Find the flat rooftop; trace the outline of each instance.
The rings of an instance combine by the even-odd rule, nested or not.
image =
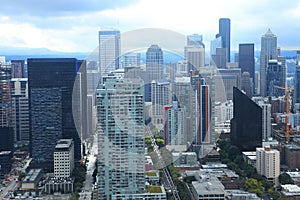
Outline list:
[[[73,140],[71,139],[61,139],[57,142],[57,146],[56,144],[55,149],[61,149],[70,148],[70,147],[72,144]]]

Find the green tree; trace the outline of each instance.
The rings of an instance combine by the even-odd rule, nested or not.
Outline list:
[[[245,187],[248,192],[252,193],[256,193],[259,197],[263,197],[264,193],[264,188],[261,182],[260,182],[255,179],[251,178],[247,178],[245,182]]]
[[[280,184],[294,184],[294,182],[288,174],[284,173],[279,175],[279,180]]]

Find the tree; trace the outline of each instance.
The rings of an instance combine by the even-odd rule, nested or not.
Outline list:
[[[280,184],[294,184],[294,182],[291,178],[287,173],[284,173],[279,175],[279,180]]]
[[[263,197],[264,193],[264,188],[261,182],[260,182],[255,179],[251,178],[247,178],[245,182],[245,187],[248,192],[252,193],[256,193],[259,197]]]

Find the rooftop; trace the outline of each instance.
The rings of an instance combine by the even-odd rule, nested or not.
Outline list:
[[[57,143],[56,147],[54,148],[57,149],[62,149],[69,148],[72,144],[73,140],[71,139],[60,139]]]
[[[26,176],[24,180],[22,181],[25,182],[35,182],[38,177],[40,174],[42,170],[43,169],[31,169],[27,175]]]

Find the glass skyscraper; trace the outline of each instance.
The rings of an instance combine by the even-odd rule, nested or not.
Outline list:
[[[119,61],[120,53],[120,31],[115,29],[104,29],[99,31],[99,71],[102,73],[107,73],[111,71],[112,70],[119,69],[120,65]]]
[[[264,97],[267,95],[266,82],[266,74],[269,60],[272,59],[277,59],[278,54],[277,53],[277,36],[272,33],[270,29],[268,29],[267,33],[262,36],[261,39],[261,43],[260,62],[260,95]]]
[[[227,61],[230,62],[230,43],[231,45],[230,38],[230,33],[231,29],[230,24],[230,19],[228,18],[220,18],[219,21],[219,34],[217,35],[218,37],[221,36],[222,38],[222,48],[227,48]]]
[[[40,167],[51,170],[53,170],[53,156],[55,146],[58,140],[64,138],[74,139],[75,160],[79,161],[81,158],[81,142],[75,126],[72,111],[72,98],[73,86],[78,69],[78,61],[74,58],[46,58],[44,59],[28,59],[28,77],[29,95],[30,125],[30,138],[31,144],[30,151],[32,158],[33,166]]]
[[[115,199],[119,195],[140,194],[144,193],[145,187],[145,160],[144,155],[145,151],[144,146],[144,116],[143,81],[140,79],[118,79],[110,78],[102,85],[101,89],[97,89],[97,111],[98,151],[98,199]]]

